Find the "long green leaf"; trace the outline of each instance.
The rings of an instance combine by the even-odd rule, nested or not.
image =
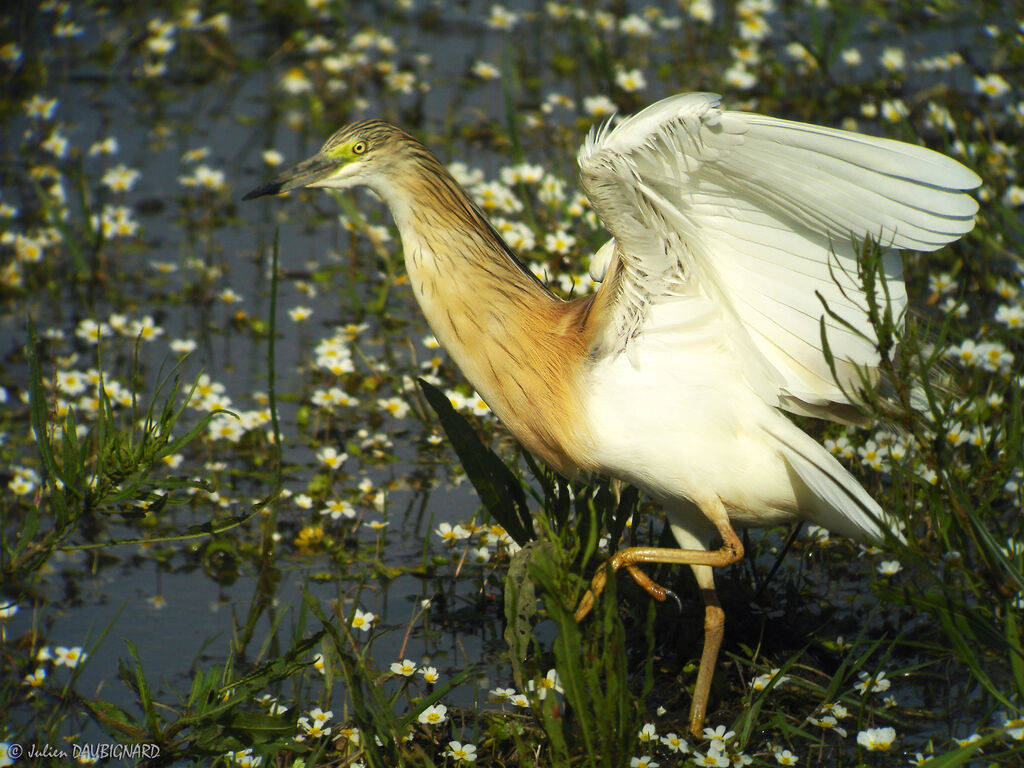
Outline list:
[[[515,681],[520,690],[525,690],[526,684],[522,674],[522,660],[527,659],[534,621],[537,616],[537,596],[534,583],[529,570],[531,561],[536,557],[540,548],[550,549],[553,543],[537,541],[528,543],[512,556],[509,566],[504,589],[504,611],[506,622],[504,637],[509,649]]]
[[[184,534],[137,538],[114,539],[86,544],[67,545],[56,547],[62,551],[69,551],[99,549],[104,549],[113,546],[133,544],[143,544],[147,545],[173,541],[183,541],[218,534],[242,525],[260,512],[277,494],[270,497],[253,506],[248,512],[238,515],[215,519],[204,523],[189,526]]]
[[[428,402],[436,413],[468,476],[487,510],[505,529],[520,546],[536,538],[522,485],[516,476],[493,451],[486,447],[464,417],[456,412],[446,395],[422,379],[417,380]]]
[[[106,731],[117,738],[127,737],[140,742],[147,738],[147,733],[136,725],[129,714],[125,710],[114,704],[103,700],[82,697],[79,701],[99,724]]]
[[[58,478],[65,487],[77,495],[77,490],[55,460],[48,432],[48,402],[42,376],[41,365],[38,353],[39,339],[31,316],[28,320],[28,342],[26,348],[30,371],[29,390],[30,421],[42,462],[51,478]]]
[[[124,638],[133,662],[132,673],[136,691],[139,697],[140,704],[144,712],[149,730],[150,738],[160,735],[161,731],[159,718],[155,710],[155,706],[137,649],[130,639]]]

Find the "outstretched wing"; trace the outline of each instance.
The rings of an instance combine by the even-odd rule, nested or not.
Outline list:
[[[582,188],[616,242],[613,260],[618,291],[600,342],[628,352],[630,342],[667,316],[651,307],[689,300],[717,310],[745,376],[768,402],[798,413],[829,416],[829,406],[850,402],[842,390],[857,380],[856,366],[877,366],[878,359],[857,270],[857,243],[870,236],[887,248],[931,251],[962,236],[972,228],[978,204],[964,192],[980,184],[977,175],[950,158],[915,145],[748,113],[722,110],[716,94],[690,93],[668,98],[615,125],[592,131],[578,155]],[[900,255],[889,249],[883,262],[892,309],[897,317],[906,303]],[[838,385],[823,356],[819,323],[824,315],[821,299],[853,329],[826,317],[828,343],[837,363]]]

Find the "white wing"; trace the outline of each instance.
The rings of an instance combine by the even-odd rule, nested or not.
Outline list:
[[[919,146],[753,114],[721,110],[717,94],[689,93],[662,100],[616,126],[592,131],[578,155],[581,183],[592,205],[616,241],[618,294],[600,343],[628,352],[630,340],[640,334],[672,329],[650,327],[651,305],[673,301],[716,306],[746,378],[768,403],[799,413],[837,417],[830,405],[850,402],[828,368],[820,341],[821,299],[865,337],[828,318],[828,339],[843,387],[858,381],[855,366],[877,366],[878,359],[857,272],[856,242],[870,236],[889,247],[931,251],[962,236],[972,228],[978,204],[963,191],[977,187],[981,179],[954,160]],[[894,315],[899,316],[906,303],[899,253],[888,251],[883,261]]]

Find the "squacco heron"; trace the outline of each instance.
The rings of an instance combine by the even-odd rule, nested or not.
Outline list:
[[[578,153],[580,185],[612,238],[595,254],[590,271],[602,282],[595,294],[562,301],[528,271],[449,172],[422,143],[393,125],[374,120],[353,123],[331,136],[317,154],[244,196],[249,199],[305,187],[369,187],[389,206],[401,236],[407,273],[415,296],[437,338],[501,421],[525,448],[568,477],[601,473],[634,484],[662,504],[679,548],[636,547],[620,550],[599,568],[576,613],[578,621],[588,612],[610,573],[624,566],[647,591],[661,600],[668,594],[638,568],[647,562],[690,565],[705,601],[705,639],[690,714],[690,730],[700,735],[724,624],[711,569],[740,561],[744,548],[733,526],[762,526],[805,520],[866,543],[902,538],[897,525],[828,451],[791,422],[781,411],[847,422],[857,414],[851,394],[880,360],[857,267],[858,242],[870,237],[886,247],[883,266],[888,286],[877,295],[899,317],[907,304],[899,249],[933,251],[971,231],[978,205],[966,192],[981,184],[977,174],[944,155],[906,143],[722,108],[717,94],[687,93],[665,99],[627,119],[592,130]],[[823,353],[821,322],[826,330],[835,372]]]

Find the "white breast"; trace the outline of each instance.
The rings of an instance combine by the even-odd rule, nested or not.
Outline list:
[[[719,495],[735,521],[742,525],[766,525],[794,517],[799,503],[785,459],[778,450],[777,442],[758,425],[784,418],[762,400],[743,377],[732,352],[723,346],[713,318],[681,315],[672,323],[650,323],[661,331],[647,332],[632,341],[625,351],[598,360],[588,374],[586,413],[594,440],[591,455],[604,472],[632,482],[663,501]]]

